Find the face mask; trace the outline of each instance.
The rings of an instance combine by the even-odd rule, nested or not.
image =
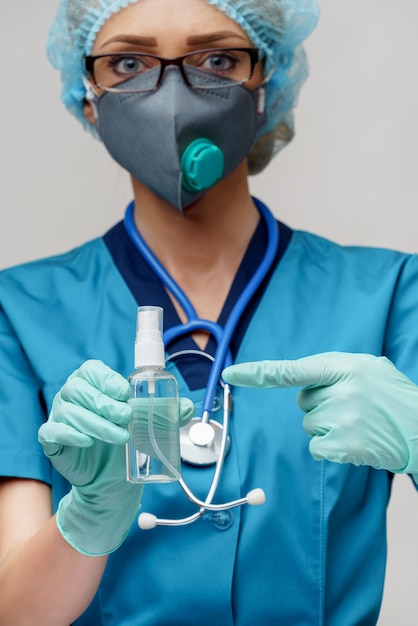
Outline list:
[[[227,80],[215,77],[213,88],[201,90],[191,89],[185,84],[178,68],[168,67],[158,91],[135,93],[106,92],[101,96],[91,95],[97,117],[96,126],[99,135],[112,157],[135,178],[181,211],[195,201],[220,180],[228,176],[247,156],[253,144],[257,131],[265,121],[265,117],[262,87],[252,91],[241,85],[219,88],[219,85],[229,84]],[[142,75],[130,80],[129,88],[146,88],[147,76]]]

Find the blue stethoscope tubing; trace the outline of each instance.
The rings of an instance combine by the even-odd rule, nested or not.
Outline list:
[[[277,255],[279,244],[279,231],[275,218],[265,205],[257,199],[253,200],[267,226],[268,240],[265,253],[261,262],[239,297],[232,310],[224,327],[216,322],[199,318],[190,300],[162,265],[139,233],[134,220],[134,201],[127,208],[124,224],[128,234],[137,249],[164,285],[178,301],[186,315],[187,321],[166,330],[164,334],[165,347],[180,336],[203,330],[214,336],[217,345],[210,372],[203,405],[202,423],[208,422],[222,370],[232,362],[230,343],[235,330],[247,306],[271,268]],[[230,394],[229,385],[224,383],[224,405],[223,410],[224,422],[219,456],[211,486],[205,501],[201,500],[191,492],[184,480],[181,477],[179,483],[186,495],[199,509],[197,513],[181,520],[157,519],[153,514],[141,513],[138,522],[142,529],[151,529],[158,525],[176,526],[193,523],[207,511],[219,511],[247,504],[260,505],[266,500],[262,489],[254,489],[243,498],[219,505],[211,504],[218,485],[225,455],[229,426]]]
[[[202,410],[206,413],[210,413],[216,392],[217,385],[223,369],[232,363],[229,346],[234,332],[247,306],[269,271],[277,254],[279,243],[279,232],[276,221],[269,209],[259,199],[254,199],[256,205],[267,226],[268,240],[264,257],[235,304],[224,327],[220,326],[217,322],[199,318],[192,304],[187,296],[162,265],[142,237],[137,228],[134,219],[134,201],[128,206],[125,218],[125,226],[129,236],[143,257],[162,282],[177,300],[186,314],[187,319],[185,323],[170,328],[164,332],[164,342],[167,347],[175,339],[183,335],[203,330],[212,334],[218,343],[213,364],[209,376]]]

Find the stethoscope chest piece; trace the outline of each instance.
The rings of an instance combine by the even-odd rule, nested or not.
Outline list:
[[[224,456],[228,453],[230,446],[230,437],[228,436],[226,440],[225,451],[222,450],[222,440],[224,436],[223,427],[220,423],[215,420],[211,420],[204,422],[198,417],[196,417],[180,430],[180,447],[182,460],[188,464],[200,466],[209,466],[217,463],[220,453]]]

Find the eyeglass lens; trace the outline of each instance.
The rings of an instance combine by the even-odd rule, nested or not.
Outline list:
[[[253,67],[253,57],[250,50],[241,49],[216,49],[196,52],[192,54],[188,54],[173,60],[160,59],[159,57],[138,53],[122,53],[103,55],[94,58],[92,71],[94,80],[97,86],[102,88],[121,91],[130,90],[130,85],[126,83],[131,79],[140,76],[148,79],[143,86],[144,91],[155,89],[160,79],[162,66],[173,65],[182,66],[188,82],[191,86],[200,87],[209,86],[206,79],[212,77],[229,79],[233,83],[245,83],[251,78]],[[196,68],[202,72],[195,72]]]

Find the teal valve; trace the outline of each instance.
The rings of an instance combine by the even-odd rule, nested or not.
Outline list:
[[[203,191],[211,187],[221,179],[224,169],[224,156],[220,148],[208,139],[201,138],[193,141],[185,150],[181,159],[181,168],[183,175],[182,185],[186,191],[193,192]]]

